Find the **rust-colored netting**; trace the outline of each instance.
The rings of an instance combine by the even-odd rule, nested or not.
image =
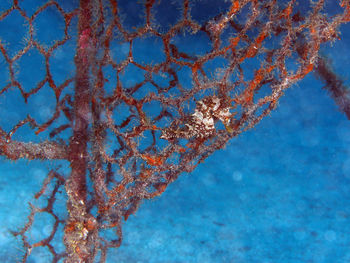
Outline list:
[[[69,161],[70,174],[64,174],[52,168],[35,198],[47,197],[47,205],[43,207],[32,206],[26,227],[13,234],[22,238],[25,249],[22,262],[28,261],[33,250],[45,247],[52,255],[52,261],[79,262],[105,262],[108,248],[120,246],[122,239],[122,222],[135,212],[142,201],[160,195],[182,172],[190,172],[213,152],[224,147],[229,140],[244,131],[253,127],[273,110],[286,89],[312,71],[317,62],[320,44],[338,39],[337,30],[340,25],[350,20],[350,1],[339,1],[339,13],[328,17],[322,0],[312,3],[295,1],[258,0],[206,1],[156,1],[80,0],[79,6],[68,6],[66,1],[49,1],[36,6],[29,12],[20,1],[14,0],[0,14],[2,26],[20,21],[18,27],[25,30],[24,38],[18,43],[7,44],[9,36],[2,30],[0,34],[0,48],[5,81],[0,88],[0,100],[9,100],[11,94],[25,104],[30,104],[39,93],[41,104],[50,107],[45,116],[19,108],[21,118],[9,120],[4,127],[0,127],[0,154],[11,161],[18,158]],[[47,213],[55,219],[52,232],[37,242],[28,241],[28,233],[38,213]],[[61,218],[55,210],[56,195],[61,189],[66,191],[68,218]],[[63,224],[65,252],[58,252],[52,241]],[[39,67],[21,67],[21,60],[31,61],[28,53],[42,61]],[[37,79],[30,84],[21,81],[21,71],[27,72],[27,79]],[[60,20],[59,28],[50,28],[50,18]],[[40,24],[46,24],[49,30],[40,30]],[[115,231],[112,239],[108,233],[110,229]],[[53,41],[43,33],[51,34]]]

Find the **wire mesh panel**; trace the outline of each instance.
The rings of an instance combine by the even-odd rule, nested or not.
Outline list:
[[[137,209],[143,200],[159,196],[182,172],[190,172],[216,150],[223,148],[230,139],[253,127],[273,110],[286,89],[303,78],[317,66],[320,47],[323,43],[337,40],[339,25],[350,21],[350,5],[348,1],[339,1],[339,13],[328,16],[324,1],[308,2],[298,5],[298,1],[251,0],[213,1],[152,1],[82,0],[75,5],[74,1],[15,1],[2,3],[0,18],[1,83],[0,100],[9,112],[18,112],[12,119],[2,115],[0,131],[0,154],[10,160],[24,159],[64,160],[69,172],[62,172],[53,165],[34,199],[45,198],[46,204],[39,206],[31,204],[28,219],[23,228],[13,233],[22,239],[25,250],[22,261],[26,262],[37,249],[46,249],[52,256],[52,262],[106,262],[107,250],[120,246],[122,239],[122,225]],[[46,236],[34,241],[28,235],[38,214],[48,214],[53,227]],[[62,215],[54,204],[62,191],[66,193],[67,213]],[[64,251],[58,250],[54,241],[63,234]]]

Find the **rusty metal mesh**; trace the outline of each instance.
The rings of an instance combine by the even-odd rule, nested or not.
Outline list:
[[[20,103],[13,108],[20,111],[19,117],[6,121],[0,129],[0,154],[13,161],[20,158],[48,160],[67,160],[72,168],[71,176],[52,168],[35,198],[47,198],[47,205],[43,207],[32,206],[25,228],[13,233],[22,239],[25,250],[23,262],[27,261],[33,250],[43,246],[51,252],[53,263],[63,259],[67,262],[105,262],[108,248],[120,246],[122,238],[122,222],[135,212],[142,201],[160,195],[182,172],[190,172],[213,152],[224,147],[230,139],[253,127],[273,110],[286,89],[313,70],[321,44],[338,38],[338,26],[350,20],[349,1],[340,1],[341,13],[330,17],[324,14],[324,0],[307,5],[307,12],[299,7],[296,1],[253,0],[223,1],[210,8],[215,14],[200,13],[214,1],[126,1],[81,1],[79,6],[69,5],[64,1],[49,1],[27,9],[22,2],[15,0],[1,10],[0,19],[2,26],[19,21],[17,27],[26,32],[20,41],[11,41],[11,31],[0,35],[1,66],[5,76],[0,87],[0,99],[7,102],[13,95]],[[28,240],[28,234],[37,213],[47,213],[55,219],[51,234],[34,243]],[[60,218],[53,207],[58,190],[66,190],[68,218]],[[52,243],[60,225],[64,225],[64,241],[67,250],[59,253]],[[41,61],[41,67],[30,66],[32,56]],[[20,80],[22,71],[34,82],[25,83]],[[50,28],[50,18],[58,20],[58,28]],[[111,239],[107,229],[114,229],[116,237]],[[75,145],[80,143],[86,146],[84,150]],[[17,109],[22,102],[24,109]],[[24,106],[30,104],[31,111]]]

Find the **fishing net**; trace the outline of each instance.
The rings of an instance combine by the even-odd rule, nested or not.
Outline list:
[[[1,112],[0,152],[6,159],[50,160],[51,168],[35,198],[42,199],[47,203],[41,206],[31,204],[27,224],[12,234],[21,238],[25,249],[22,261],[27,262],[37,249],[46,249],[51,255],[52,262],[106,262],[107,251],[120,246],[122,239],[122,223],[137,210],[142,201],[159,196],[181,173],[190,172],[216,150],[222,149],[230,139],[253,127],[274,110],[285,90],[311,72],[317,63],[321,44],[338,39],[338,26],[350,20],[349,1],[339,1],[339,10],[333,14],[328,13],[324,1],[309,2],[264,0],[200,1],[154,1],[81,0],[79,4],[73,1],[14,1],[1,3],[0,26],[1,73],[0,102],[7,108]],[[46,214],[51,218],[52,230],[48,235],[34,241],[28,235],[38,214]],[[63,191],[66,195],[68,213],[61,213],[56,206],[57,200]],[[54,163],[61,161],[69,168],[69,173],[54,168]],[[63,237],[64,250],[58,250],[56,243],[57,236]],[[6,112],[18,112],[11,118]]]

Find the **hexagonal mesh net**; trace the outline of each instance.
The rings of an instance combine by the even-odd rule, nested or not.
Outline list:
[[[349,1],[339,1],[339,14],[326,16],[324,0],[298,6],[296,0],[287,1],[265,0],[199,1],[182,0],[174,1],[156,1],[82,0],[75,7],[72,1],[41,1],[33,2],[13,0],[2,4],[0,18],[1,28],[0,41],[2,78],[0,90],[0,99],[5,106],[18,114],[1,122],[0,135],[0,154],[8,159],[66,160],[71,170],[67,175],[54,168],[50,171],[35,198],[44,198],[48,203],[40,207],[32,205],[26,226],[13,234],[22,238],[24,247],[23,262],[27,261],[35,249],[45,248],[52,254],[52,262],[84,262],[105,261],[108,249],[120,246],[122,239],[122,222],[135,212],[142,201],[160,195],[182,172],[190,172],[216,150],[223,148],[231,138],[253,127],[273,110],[286,89],[312,71],[317,62],[320,44],[336,39],[339,25],[350,20]],[[53,218],[53,230],[46,236],[34,242],[28,235],[37,214],[45,213]],[[67,218],[56,211],[55,201],[60,190],[67,193]],[[53,241],[61,230],[64,225],[63,237],[65,251],[58,251]],[[19,102],[15,105],[6,105],[11,100]],[[112,228],[114,236],[109,235]]]

